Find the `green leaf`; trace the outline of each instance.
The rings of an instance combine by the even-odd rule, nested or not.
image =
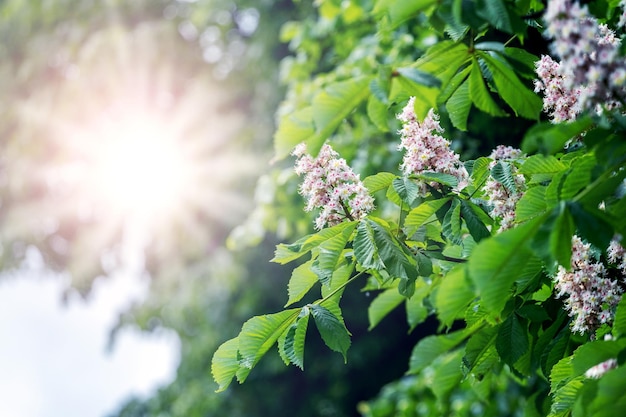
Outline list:
[[[405,21],[415,16],[420,12],[425,10],[435,5],[436,0],[420,0],[408,2],[400,2],[393,0],[378,0],[374,8],[373,13],[379,16],[386,14],[389,18],[389,23],[391,28],[395,28]]]
[[[365,269],[384,270],[385,266],[379,252],[374,240],[374,232],[367,222],[361,221],[357,229],[357,233],[353,243],[354,252],[358,263]]]
[[[527,190],[518,202],[516,206],[516,222],[524,222],[545,213],[547,209],[546,201],[545,199],[546,187],[542,186],[537,186]]]
[[[537,174],[554,174],[565,170],[567,167],[554,156],[538,154],[528,157],[524,162],[519,169],[519,173],[528,175]]]
[[[513,193],[517,193],[517,187],[513,175],[510,163],[503,161],[498,161],[491,170],[491,175],[494,179],[500,183],[505,186],[508,191]]]
[[[425,55],[416,61],[416,67],[423,71],[430,73],[442,80],[443,87],[445,90],[445,85],[457,72],[462,66],[466,62],[470,59],[471,55],[468,46],[462,43],[458,43],[453,41],[442,41],[435,44],[428,49]]]
[[[470,88],[470,83],[466,80],[454,91],[446,103],[446,109],[453,125],[457,128],[463,131],[467,131],[467,120],[471,109]]]
[[[616,337],[620,337],[626,334],[626,297],[622,297],[617,307],[614,319],[613,328],[613,335]]]
[[[504,362],[512,366],[526,353],[529,347],[529,340],[527,331],[520,321],[517,315],[514,313],[508,316],[507,318],[499,327],[496,340],[496,348],[500,356]]]
[[[388,117],[388,107],[383,103],[374,95],[370,95],[367,104],[367,114],[370,119],[378,129],[382,132],[389,132]]]
[[[421,226],[443,206],[452,198],[447,197],[446,198],[435,200],[429,200],[422,203],[417,207],[411,210],[407,216],[405,220],[405,226],[414,230],[415,230]]]
[[[521,277],[523,270],[532,254],[528,246],[544,219],[540,217],[490,238],[482,240],[473,251],[468,263],[469,276],[473,281],[482,300],[482,304],[491,314],[496,316],[500,314],[506,302],[511,297],[513,283]]]
[[[367,188],[370,194],[386,189],[390,186],[392,182],[397,176],[391,173],[385,172],[381,172],[374,175],[366,177],[363,181],[364,186]]]
[[[285,355],[289,360],[289,361],[304,371],[304,350],[306,334],[310,315],[310,310],[308,306],[304,306],[295,324],[292,325],[287,332],[284,344],[284,349]]]
[[[330,281],[340,259],[344,249],[351,237],[352,234],[357,224],[356,220],[351,222],[347,222],[348,226],[342,228],[341,232],[326,240],[319,245],[319,254],[316,260],[313,264],[314,268],[313,269],[318,276],[323,285],[330,286]]]
[[[595,208],[582,207],[579,203],[573,202],[568,202],[568,207],[577,229],[577,234],[601,250],[605,250],[613,237],[614,232],[613,228],[604,218],[607,214]]]
[[[465,369],[465,373],[474,375],[479,381],[498,364],[500,360],[495,344],[498,332],[498,327],[485,327],[471,336],[466,345],[463,362]]]
[[[417,374],[432,363],[436,358],[444,354],[450,350],[458,346],[466,337],[466,331],[461,330],[442,335],[433,335],[423,338],[414,348],[410,357],[409,374]]]
[[[459,265],[448,272],[443,278],[435,294],[434,300],[435,310],[439,319],[444,326],[450,327],[456,319],[462,318],[464,312],[475,298],[474,292],[466,275],[464,265]]]
[[[311,260],[294,269],[288,284],[288,300],[285,306],[286,307],[301,300],[318,281],[317,275],[312,271],[311,267],[313,261]]]
[[[315,131],[313,123],[313,110],[310,106],[284,116],[280,120],[277,130],[274,136],[274,150],[276,159],[281,160],[290,154],[294,147],[303,142],[314,135]]]
[[[380,321],[403,302],[406,298],[399,293],[397,287],[393,287],[385,290],[378,295],[372,302],[368,308],[368,312],[369,326],[368,330],[372,330]]]
[[[211,370],[214,380],[220,386],[215,392],[223,392],[230,384],[240,366],[238,358],[239,339],[236,337],[223,343],[216,351],[213,356],[211,366]]]
[[[581,134],[593,125],[592,117],[584,116],[570,123],[560,124],[556,125],[550,122],[545,122],[537,124],[530,128],[526,133],[522,142],[522,150],[527,153],[534,153],[539,152],[545,154],[553,154],[562,151],[565,143]]]
[[[429,309],[425,306],[424,299],[430,294],[430,286],[422,280],[416,281],[416,286],[414,294],[410,298],[406,298],[406,305],[405,303],[408,325],[409,323],[409,332],[413,331],[417,325],[421,324],[428,317]]]
[[[484,60],[493,77],[495,83],[499,94],[517,115],[530,119],[538,120],[543,106],[541,98],[523,84],[512,70],[504,63],[492,57],[487,52],[478,51],[479,56]]]
[[[429,182],[433,181],[450,187],[456,187],[458,184],[458,179],[453,175],[444,173],[434,172],[426,172],[419,174],[414,174],[410,177],[414,177]]]
[[[570,213],[566,208],[565,204],[561,204],[558,209],[558,214],[552,225],[549,241],[551,255],[558,263],[568,269],[569,269],[571,263],[572,247],[572,236],[575,230],[573,218]]]
[[[560,199],[565,200],[572,198],[581,190],[591,183],[592,170],[596,165],[596,160],[594,156],[590,154],[588,154],[576,159],[572,162],[570,171],[566,175],[560,191]]]
[[[410,67],[406,67],[402,68],[398,68],[397,71],[400,75],[408,79],[413,82],[429,87],[433,87],[437,88],[441,86],[441,82],[438,78],[427,72],[422,71],[418,69]]]
[[[313,98],[312,105],[312,114],[315,130],[315,135],[307,139],[307,148],[312,155],[316,155],[324,142],[336,129],[351,112],[368,97],[369,93],[368,85],[372,79],[368,77],[358,77],[347,80],[331,84],[323,91]]]
[[[445,216],[442,225],[442,232],[445,237],[453,243],[459,245],[462,243],[461,226],[461,205],[458,198],[452,200],[451,206]]]
[[[412,180],[406,177],[398,177],[393,180],[392,184],[394,188],[398,194],[402,199],[405,203],[406,202],[410,207],[419,195],[420,189],[416,183]]]
[[[332,275],[329,286],[322,286],[321,291],[322,298],[328,298],[331,294],[335,294],[328,300],[338,304],[342,296],[345,289],[344,285],[350,277],[353,271],[355,266],[354,262],[340,264],[339,268],[336,268]]]
[[[467,200],[461,200],[461,214],[471,235],[475,242],[479,242],[483,239],[492,235],[476,212],[482,212],[481,208]]]
[[[291,324],[293,324],[298,316],[300,308],[286,310],[273,314],[258,316],[252,318],[245,322],[238,337],[239,341],[239,353],[241,357],[240,363],[242,368],[248,368],[242,372],[238,372],[237,375],[240,382],[245,380],[249,371],[257,364],[260,359],[276,342],[283,332],[285,332]]]
[[[626,385],[626,367],[621,366],[616,369],[607,372],[598,382],[597,394],[589,406],[588,412],[590,416],[605,417],[609,417],[626,414],[626,398],[624,395],[624,388]]]
[[[479,2],[479,7],[477,7],[477,14],[482,17],[494,27],[499,30],[503,31],[510,34],[516,34],[520,29],[520,25],[523,29],[523,24],[517,16],[510,14],[503,0],[484,0],[484,2]]]
[[[506,116],[507,114],[496,103],[491,96],[484,83],[483,77],[477,59],[472,59],[472,70],[469,77],[469,93],[471,100],[477,108],[484,112],[494,116]]]
[[[319,332],[326,345],[332,350],[340,353],[344,356],[344,361],[348,361],[346,355],[351,343],[349,333],[342,321],[328,309],[320,305],[314,304],[309,305],[309,306]]]
[[[583,385],[584,377],[578,377],[571,380],[554,392],[551,409],[551,415],[568,415],[567,411],[572,408],[577,398],[579,392]],[[564,414],[558,414],[564,412]]]
[[[461,371],[461,360],[463,356],[463,351],[460,349],[447,353],[438,358],[434,365],[433,381],[431,388],[439,401],[444,402],[448,400],[452,390],[458,386],[463,378],[463,375]]]

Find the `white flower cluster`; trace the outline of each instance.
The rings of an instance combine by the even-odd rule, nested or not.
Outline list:
[[[578,99],[581,95],[581,91],[582,87],[566,88],[565,76],[560,69],[560,64],[547,55],[543,55],[540,60],[536,62],[536,73],[540,79],[534,81],[535,89],[537,93],[543,92],[544,96],[543,101],[543,110],[550,115],[552,122],[556,123],[573,121],[581,111]]]
[[[610,244],[607,250],[607,257],[610,263],[616,265],[623,275],[626,276],[626,251],[624,247],[620,245],[619,241],[617,239],[613,239]]]
[[[516,190],[510,190],[501,183],[489,176],[483,188],[487,200],[492,206],[491,216],[499,220],[500,226],[498,233],[512,228],[514,224],[516,203],[521,199],[526,188],[524,175],[518,174],[515,166],[511,164],[511,168]],[[522,151],[518,149],[508,146],[499,145],[492,152],[489,157],[493,160],[490,165],[491,169],[498,161],[516,159],[522,155]]]
[[[295,148],[292,154],[297,157],[295,172],[299,175],[304,175],[304,180],[300,187],[300,194],[305,197],[307,204],[305,210],[310,211],[317,208],[321,209],[319,216],[315,220],[316,229],[320,230],[326,226],[332,226],[340,223],[346,219],[353,220],[358,220],[364,217],[374,209],[374,201],[361,181],[358,175],[354,173],[343,158],[338,158],[338,153],[332,149],[330,145],[326,144],[322,147],[317,157],[314,158],[306,152],[306,146],[303,142]]]
[[[450,142],[439,134],[443,132],[437,115],[432,108],[422,123],[418,121],[414,111],[414,97],[411,97],[401,113],[396,116],[404,124],[399,133],[401,137],[401,143],[397,149],[406,151],[400,168],[406,176],[413,174],[419,174],[431,172],[450,174],[457,178],[458,183],[457,190],[463,189],[467,184],[469,176],[464,166],[460,161],[459,155],[450,149]],[[440,184],[435,182],[427,183],[423,182],[419,183],[423,197],[428,193],[428,184],[435,189],[440,189]]]
[[[609,278],[605,267],[602,263],[593,260],[590,245],[582,242],[581,238],[575,235],[572,240],[571,272],[560,266],[554,279],[557,298],[565,297],[565,308],[574,319],[571,325],[572,331],[582,334],[586,332],[592,333],[603,324],[612,324],[615,309],[621,298],[623,291],[617,281]]]
[[[551,47],[553,52],[561,58],[561,62],[558,71],[562,78],[562,87],[566,90],[577,96],[577,104],[574,109],[578,107],[583,110],[594,109],[599,105],[623,101],[626,97],[626,60],[619,53],[619,40],[607,26],[599,24],[595,18],[589,13],[588,8],[570,0],[552,0],[548,4],[544,18],[547,23],[546,35],[554,39]]]

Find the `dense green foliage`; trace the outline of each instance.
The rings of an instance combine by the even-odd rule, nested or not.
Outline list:
[[[342,299],[348,291],[361,290],[378,292],[368,309],[370,329],[382,324],[389,312],[403,305],[409,330],[433,315],[440,321],[439,333],[421,339],[413,348],[407,371],[412,377],[387,389],[380,398],[360,408],[365,415],[506,415],[604,415],[623,411],[624,352],[623,323],[626,300],[613,307],[609,298],[597,303],[614,318],[582,329],[574,327],[574,315],[557,295],[557,275],[573,268],[581,253],[572,253],[573,237],[593,245],[593,258],[605,263],[621,294],[624,282],[617,264],[604,254],[614,238],[624,235],[625,126],[619,105],[584,113],[574,122],[557,124],[540,121],[543,102],[532,89],[537,53],[547,53],[549,41],[541,38],[543,4],[536,2],[429,2],[319,2],[318,16],[286,24],[280,34],[295,53],[282,61],[282,74],[288,90],[280,111],[274,149],[277,161],[287,157],[294,147],[304,141],[313,158],[327,141],[364,176],[363,184],[376,199],[377,210],[363,219],[352,218],[343,199],[345,221],[277,246],[273,261],[282,264],[298,261],[288,285],[287,310],[248,319],[237,336],[224,343],[213,356],[213,377],[224,391],[234,378],[244,383],[265,354],[276,345],[283,362],[307,369],[304,353],[313,325],[328,348],[350,361],[350,325]],[[398,125],[394,118],[411,96],[416,97],[412,110],[421,122],[432,107],[440,113],[446,136],[465,147],[466,185],[452,175],[433,172],[398,173]],[[511,223],[494,209],[487,182],[522,198],[515,201]],[[264,208],[274,222],[284,219],[283,230],[301,230],[302,224],[287,213],[289,203],[277,191],[273,209]],[[593,9],[598,19],[615,25],[621,12],[614,4],[598,2]],[[496,143],[510,143],[523,136],[522,153],[484,157]],[[285,171],[274,176],[286,196],[295,192],[295,175],[287,181]],[[613,369],[595,378],[588,371],[607,360],[615,360]],[[319,297],[303,302],[304,297],[319,290]],[[396,346],[387,346],[389,356],[396,353]],[[490,127],[505,124],[505,133]]]

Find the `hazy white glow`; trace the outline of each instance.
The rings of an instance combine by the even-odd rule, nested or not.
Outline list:
[[[96,156],[95,175],[99,190],[105,199],[116,209],[128,214],[143,216],[165,215],[174,210],[185,196],[187,186],[192,180],[191,173],[192,163],[185,157],[175,135],[167,129],[165,123],[156,118],[143,117],[111,124],[101,133],[104,141],[100,154]]]

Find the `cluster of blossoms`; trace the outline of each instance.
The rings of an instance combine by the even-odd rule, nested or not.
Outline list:
[[[332,226],[340,223],[346,219],[355,220],[361,219],[374,209],[374,201],[359,178],[346,163],[345,159],[338,158],[338,153],[332,149],[330,145],[323,145],[316,159],[306,153],[306,147],[303,142],[295,148],[292,154],[297,157],[295,172],[299,175],[305,175],[304,180],[300,187],[300,194],[306,199],[307,203],[305,210],[310,211],[317,208],[322,209],[315,221],[315,226],[319,231],[327,225]]]
[[[579,86],[572,89],[566,88],[565,76],[560,69],[560,64],[549,56],[543,55],[540,60],[536,62],[536,73],[540,79],[534,81],[535,88],[535,92],[544,94],[543,105],[543,110],[548,113],[554,123],[566,122],[574,120],[581,110],[578,101],[578,97],[580,97],[582,87]]]
[[[546,91],[547,107],[557,109],[549,103],[560,103],[567,108],[572,107],[572,111],[593,109],[598,105],[623,101],[626,97],[626,61],[619,53],[619,40],[606,25],[602,25],[589,13],[588,8],[570,0],[554,0],[549,2],[544,18],[548,24],[546,35],[553,38],[552,51],[562,59],[556,70],[560,78],[545,74],[541,81]],[[562,120],[571,120],[569,111],[558,116],[567,116]],[[576,98],[576,104],[571,105],[572,96]]]
[[[443,173],[453,175],[458,181],[457,191],[463,189],[467,184],[469,176],[464,166],[460,161],[458,154],[451,150],[449,141],[440,135],[443,131],[438,118],[432,108],[422,123],[418,121],[414,111],[414,97],[411,97],[401,113],[396,116],[404,124],[399,133],[401,137],[401,143],[397,149],[406,151],[400,168],[406,176],[431,172]],[[428,183],[422,182],[417,184],[421,187],[421,195],[426,195],[428,191],[428,185],[438,190],[441,185],[435,182]]]
[[[583,333],[588,332],[592,333],[603,324],[611,324],[614,317],[614,311],[621,298],[623,291],[617,281],[609,278],[605,267],[602,263],[596,262],[592,256],[590,245],[583,243],[579,236],[572,236],[571,272],[560,266],[554,280],[558,298],[565,296],[565,308],[574,319],[571,326],[573,332]]]
[[[513,228],[515,217],[515,208],[518,201],[523,196],[523,192],[526,188],[524,175],[517,174],[516,166],[510,165],[515,185],[515,190],[511,190],[490,176],[485,183],[483,190],[492,207],[491,215],[495,218],[499,220],[500,224],[499,232]],[[515,159],[522,156],[522,151],[508,146],[499,145],[489,156],[493,160],[489,168],[493,168],[498,161]]]
[[[625,277],[626,275],[626,251],[624,247],[620,245],[619,241],[617,239],[613,239],[610,244],[607,250],[607,257],[609,262],[617,266],[617,267]]]

